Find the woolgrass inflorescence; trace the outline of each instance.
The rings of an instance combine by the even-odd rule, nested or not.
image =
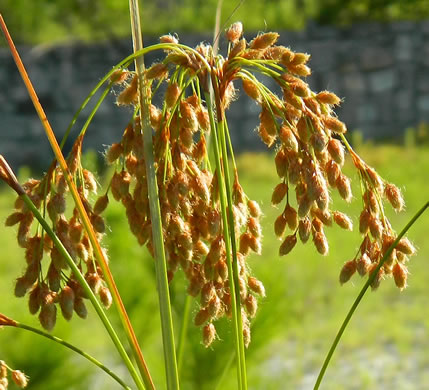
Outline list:
[[[383,211],[386,199],[397,212],[405,207],[399,188],[384,180],[354,152],[345,138],[346,126],[335,116],[334,108],[342,101],[332,91],[313,92],[304,79],[312,73],[308,64],[310,56],[276,44],[279,36],[276,32],[262,33],[249,42],[243,37],[243,26],[238,22],[227,29],[228,49],[225,57],[214,53],[212,46],[202,43],[194,49],[180,44],[176,37],[169,35],[162,36],[159,43],[143,51],[164,50],[164,59],[144,70],[143,75],[128,69],[134,59],[143,54],[138,52],[120,63],[99,83],[108,82],[107,91],[114,88],[119,106],[131,106],[133,114],[121,137],[105,151],[105,161],[115,169],[106,190],[96,197],[98,187],[95,174],[81,165],[81,152],[87,125],[76,139],[67,161],[67,173],[54,162],[40,180],[30,179],[23,185],[15,204],[15,210],[6,220],[6,226],[17,226],[17,242],[25,251],[25,272],[16,279],[15,296],[27,296],[30,313],[39,315],[40,324],[49,332],[54,328],[58,309],[67,321],[75,314],[84,319],[87,315],[85,300],[88,295],[74,269],[54,242],[53,235],[57,237],[92,291],[107,309],[112,305],[112,297],[103,268],[98,262],[93,243],[78,206],[68,206],[70,176],[98,241],[102,240],[106,227],[102,215],[112,198],[122,204],[131,231],[140,246],[145,245],[157,262],[152,203],[144,135],[152,139],[156,189],[169,284],[180,269],[187,279],[186,294],[199,301],[193,324],[201,328],[203,345],[208,348],[217,338],[216,321],[231,316],[239,330],[242,344],[247,347],[251,340],[251,320],[257,313],[259,299],[265,296],[265,287],[250,270],[246,260],[251,252],[261,254],[261,209],[256,201],[249,198],[240,183],[227,123],[227,111],[237,95],[236,87],[241,85],[244,91],[260,108],[258,133],[262,141],[273,150],[274,166],[280,182],[272,192],[272,204],[282,210],[274,222],[274,234],[281,239],[279,256],[289,255],[298,243],[312,241],[317,253],[328,255],[329,245],[324,229],[335,224],[345,230],[353,230],[352,219],[334,207],[330,192],[336,191],[347,203],[353,199],[350,179],[341,171],[348,151],[359,176],[362,191],[363,209],[359,219],[359,228],[363,241],[355,257],[345,263],[340,273],[340,283],[346,283],[355,272],[373,277],[371,286],[375,289],[385,277],[392,276],[399,289],[407,285],[407,261],[416,250],[407,238],[400,239],[395,248],[390,249],[397,236]],[[35,221],[34,213],[22,197],[23,191],[52,227],[52,234]],[[10,185],[17,186],[3,163],[0,167],[0,177]],[[15,370],[11,378],[25,388],[26,376]],[[276,92],[268,89],[259,76],[271,78],[277,86]]]

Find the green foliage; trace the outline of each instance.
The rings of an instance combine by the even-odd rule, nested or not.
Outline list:
[[[0,0],[0,8],[12,35],[17,43],[35,44],[77,39],[91,41],[109,38],[125,37],[129,35],[128,20],[129,16],[128,2],[112,0],[79,1],[63,0],[56,1],[46,0],[30,1],[24,0]],[[395,20],[420,20],[429,16],[429,4],[423,0],[394,1],[390,0],[360,0],[345,2],[341,0],[246,0],[234,11],[240,1],[223,1],[222,14],[222,23],[229,23],[238,20],[242,21],[247,31],[257,31],[262,29],[302,29],[310,19],[323,24],[342,25],[364,20],[390,21]],[[142,4],[142,24],[144,33],[158,35],[168,32],[211,32],[214,24],[217,0],[144,0]]]
[[[351,283],[341,287],[337,281],[342,263],[351,258],[360,242],[358,231],[350,233],[334,227],[327,230],[331,249],[328,258],[320,258],[311,244],[297,246],[292,254],[280,259],[278,255],[278,242],[273,233],[273,222],[279,211],[270,205],[271,190],[278,183],[271,156],[265,155],[245,154],[236,159],[242,184],[251,198],[260,200],[265,217],[263,221],[263,255],[250,258],[250,265],[255,273],[265,284],[267,296],[261,303],[258,315],[252,325],[253,340],[247,353],[250,385],[254,389],[310,388],[338,327],[364,282],[357,278]],[[378,291],[365,297],[344,336],[323,386],[330,389],[417,388],[424,388],[427,378],[424,369],[429,363],[426,351],[429,347],[427,305],[429,270],[425,260],[429,254],[427,235],[428,218],[425,214],[410,231],[409,238],[419,246],[419,253],[410,263],[409,288],[402,293],[391,283],[383,283]],[[113,272],[154,377],[163,378],[161,335],[153,260],[136,243],[128,228],[121,205],[112,200],[106,213],[108,226],[112,232],[105,237]],[[12,366],[22,369],[32,377],[31,389],[45,389],[48,382],[51,390],[63,389],[66,377],[67,388],[101,388],[116,389],[116,384],[82,359],[74,356],[60,347],[13,329],[4,329],[0,334],[0,359],[6,358]],[[428,198],[427,173],[429,169],[429,154],[427,148],[390,146],[362,144],[358,150],[360,155],[386,179],[406,186],[405,196],[408,209],[405,213],[396,214],[388,208],[388,217],[399,230]],[[186,389],[213,389],[233,353],[231,330],[227,321],[218,329],[220,339],[208,350],[202,346],[199,330],[190,322],[182,372],[182,387]],[[17,246],[14,229],[3,229],[0,239],[1,252],[0,263],[2,312],[23,322],[37,326],[37,319],[29,316],[25,300],[13,297],[13,281],[22,270],[22,250]],[[112,368],[120,364],[120,358],[112,351],[105,332],[91,309],[88,320],[74,319],[69,323],[60,318],[55,334],[84,348]],[[184,282],[179,272],[172,285],[173,314],[176,332],[180,330],[184,304]],[[10,213],[14,197],[8,189],[0,193],[0,222]],[[336,198],[333,203],[341,206],[341,210],[352,216],[356,226],[361,204],[356,200],[349,205]],[[235,387],[234,368],[233,364],[220,389],[230,389]],[[354,194],[358,194],[358,181],[350,164],[344,171],[354,179]],[[109,311],[112,321],[117,321],[114,311]],[[195,305],[191,311],[191,321],[197,310]],[[411,366],[400,362],[412,361]],[[383,362],[383,370],[376,365]]]

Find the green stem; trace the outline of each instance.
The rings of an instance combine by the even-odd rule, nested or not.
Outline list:
[[[17,322],[16,321],[15,327],[29,331],[44,337],[62,345],[79,354],[97,366],[104,371],[120,384],[124,389],[131,390],[131,389],[126,383],[107,367],[100,362],[96,359],[84,351],[65,341],[59,338],[48,333],[33,327]]]
[[[177,361],[179,374],[180,374],[183,362],[184,346],[185,346],[187,331],[189,323],[189,319],[192,299],[190,295],[187,295],[186,297],[184,310],[181,330],[180,333],[180,337],[178,342],[177,353]]]
[[[123,345],[106,315],[101,305],[74,261],[52,229],[40,213],[31,200],[25,193],[21,193],[21,197],[36,218],[50,237],[57,248],[66,261],[68,265],[72,270],[76,278],[91,302],[120,355],[124,363],[127,367],[138,389],[143,390],[145,388]]]
[[[392,252],[400,240],[417,220],[425,211],[429,206],[429,202],[427,202],[413,217],[398,235],[396,239],[386,252],[380,261],[376,269],[370,274],[368,279],[354,302],[342,324],[325,359],[315,384],[314,389],[315,390],[319,389],[319,387],[332,357],[341,338],[354,313],[366,292],[381,268]]]
[[[232,252],[227,207],[228,202],[226,193],[224,177],[228,167],[222,168],[222,159],[218,139],[217,129],[213,113],[213,107],[209,91],[204,93],[208,109],[212,134],[213,149],[214,149],[220,198],[223,230],[225,243],[229,277],[233,323],[235,336],[234,340],[235,344],[237,365],[237,377],[239,389],[247,389],[245,370],[245,366],[242,362],[243,355],[241,345],[244,345],[241,320],[241,314],[238,310],[237,304],[233,261],[231,256]]]
[[[144,143],[144,156],[148,186],[149,203],[150,209],[155,260],[155,264],[161,320],[165,366],[167,381],[167,389],[179,390],[179,381],[174,336],[173,324],[169,291],[164,243],[161,220],[161,216],[158,189],[153,150],[152,130],[149,116],[150,94],[147,83],[144,76],[144,65],[143,56],[138,56],[135,61],[136,70],[139,80],[139,100],[141,113],[140,117],[141,127],[143,131]],[[130,0],[129,4],[130,8],[131,23],[134,51],[140,51],[143,47],[139,15],[138,0]]]
[[[239,273],[237,255],[237,242],[235,233],[233,209],[233,204],[231,188],[231,183],[228,160],[226,141],[225,136],[226,128],[226,118],[219,123],[219,129],[222,152],[222,157],[224,164],[225,183],[228,206],[228,218],[232,251],[232,267],[233,283],[231,283],[231,277],[229,283],[234,285],[234,290],[230,290],[235,292],[235,296],[237,311],[238,339],[239,343],[240,363],[240,367],[243,384],[243,389],[247,389],[247,379],[245,357],[245,349],[243,337],[243,327],[241,313],[241,297],[239,287]]]

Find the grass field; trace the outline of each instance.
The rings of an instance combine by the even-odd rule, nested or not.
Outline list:
[[[242,184],[251,198],[260,201],[265,216],[263,220],[264,235],[262,255],[251,257],[251,269],[265,284],[267,294],[252,325],[252,341],[247,355],[249,389],[311,389],[319,369],[341,323],[365,281],[356,276],[342,288],[337,281],[343,263],[353,257],[361,239],[358,232],[347,232],[334,227],[327,230],[331,253],[326,257],[319,257],[311,244],[297,246],[291,254],[282,258],[278,257],[279,241],[274,237],[273,222],[279,211],[270,206],[271,190],[277,183],[273,159],[267,154],[243,154],[237,160]],[[409,231],[409,237],[420,250],[409,265],[409,288],[400,293],[391,280],[385,280],[378,291],[368,293],[351,322],[328,370],[321,389],[423,389],[429,380],[429,306],[428,302],[429,212]],[[113,202],[106,213],[111,232],[104,241],[109,249],[112,269],[142,345],[145,356],[156,382],[160,384],[163,378],[161,336],[153,265],[145,250],[138,247],[128,230],[125,216],[117,203]],[[47,341],[41,340],[15,329],[5,329],[0,334],[0,358],[31,375],[33,389],[70,389],[115,389],[115,383],[84,360]],[[408,220],[429,198],[429,150],[425,148],[403,148],[395,146],[363,146],[358,151],[386,179],[402,187],[407,203],[407,211],[397,215],[388,207],[388,215],[395,229],[400,231]],[[230,330],[225,322],[219,331],[220,339],[207,351],[200,343],[200,331],[190,324],[181,374],[182,389],[214,389],[231,357],[233,348]],[[0,312],[29,324],[37,324],[37,320],[27,313],[26,300],[13,297],[13,282],[24,266],[23,252],[17,247],[14,229],[2,227],[0,237]],[[59,318],[55,334],[83,348],[120,373],[126,374],[103,329],[90,309],[90,317],[85,321],[75,318],[69,323]],[[180,329],[184,304],[183,283],[178,277],[171,288],[176,332]],[[356,176],[348,165],[347,169],[354,182],[355,200],[349,206],[335,196],[336,208],[351,215],[356,225],[361,206]],[[13,195],[4,189],[0,193],[0,221],[4,221],[13,203]],[[235,369],[232,365],[218,389],[235,389]],[[111,316],[116,323],[115,313],[111,310]]]

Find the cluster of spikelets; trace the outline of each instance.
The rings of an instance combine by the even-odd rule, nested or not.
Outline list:
[[[0,390],[7,390],[9,384],[8,375],[9,371],[12,381],[20,388],[25,388],[28,383],[28,378],[22,371],[18,370],[12,370],[4,361],[0,360]]]
[[[272,196],[272,205],[285,204],[274,225],[275,234],[283,240],[279,252],[280,256],[289,254],[297,243],[297,235],[304,244],[311,238],[318,252],[323,255],[328,254],[329,246],[323,228],[335,223],[343,229],[353,230],[353,222],[348,216],[332,209],[331,190],[336,190],[347,203],[352,200],[350,180],[342,171],[345,155],[343,143],[347,145],[359,174],[363,193],[364,209],[360,217],[359,232],[365,236],[357,257],[344,265],[340,275],[340,283],[347,282],[356,270],[361,275],[371,274],[395,239],[396,235],[384,213],[383,199],[387,199],[396,211],[402,211],[404,203],[400,190],[393,184],[387,183],[350,148],[345,139],[346,127],[334,114],[333,107],[340,103],[340,99],[333,93],[326,91],[314,93],[301,77],[309,76],[311,72],[307,65],[310,55],[303,53],[296,53],[285,47],[275,45],[279,35],[275,33],[266,33],[258,36],[247,46],[244,39],[239,40],[242,28],[240,23],[233,25],[228,32],[230,40],[234,43],[230,53],[241,52],[237,56],[247,59],[257,59],[256,65],[246,60],[245,65],[258,67],[261,73],[272,77],[281,88],[281,99],[269,90],[250,73],[238,72],[242,80],[244,92],[261,106],[258,134],[268,147],[276,145],[275,166],[281,182],[275,187]],[[407,270],[405,264],[415,250],[407,238],[403,238],[380,270],[372,285],[375,289],[385,275],[393,275],[396,285],[401,289],[406,286]],[[236,58],[231,68],[241,59]]]
[[[52,330],[56,322],[58,303],[65,320],[71,320],[74,311],[80,318],[86,318],[87,312],[85,302],[86,294],[70,270],[65,259],[38,223],[34,223],[34,216],[19,196],[15,203],[15,210],[5,221],[6,226],[18,225],[17,236],[18,245],[25,250],[26,267],[23,275],[16,280],[15,295],[22,298],[27,294],[30,314],[38,314],[41,325],[47,330]],[[91,244],[79,218],[77,210],[73,209],[67,217],[67,198],[68,186],[60,169],[53,166],[41,180],[30,179],[22,186],[37,209],[41,209],[51,222],[54,231],[85,277],[89,285],[100,298],[101,302],[108,308],[112,301],[110,292],[103,282],[101,271],[95,262]],[[69,171],[75,179],[79,193],[95,230],[101,239],[105,230],[105,225],[100,213],[100,205],[91,206],[88,200],[89,193],[96,191],[97,185],[93,174],[80,165],[82,138],[78,137],[68,160]]]
[[[199,309],[194,318],[195,326],[202,326],[203,344],[208,347],[216,337],[215,321],[231,314],[231,300],[225,240],[221,222],[221,212],[217,173],[210,169],[206,141],[210,131],[210,123],[207,108],[195,89],[186,87],[196,82],[195,73],[188,70],[201,68],[194,57],[189,63],[190,68],[176,62],[181,55],[168,53],[164,62],[148,68],[145,77],[150,82],[152,95],[157,91],[161,81],[165,83],[162,106],[150,105],[150,120],[153,131],[154,154],[157,171],[158,189],[168,269],[168,275],[170,282],[179,268],[183,271],[188,281],[187,293],[199,300]],[[112,177],[109,188],[113,197],[125,207],[130,229],[141,245],[146,245],[153,252],[148,192],[143,151],[143,138],[139,120],[136,116],[124,131],[121,141],[112,145],[106,152],[106,159],[109,164],[116,164],[117,170]],[[243,307],[242,316],[245,345],[250,343],[250,320],[257,312],[257,297],[265,294],[263,284],[252,276],[246,262],[246,257],[252,251],[260,254],[261,246],[260,209],[257,203],[246,196],[236,174],[232,189],[235,232],[240,237],[240,247],[237,253],[240,297]],[[118,104],[137,104],[136,76],[129,72],[118,72],[112,77],[124,83],[123,90],[118,96]],[[204,53],[208,48],[198,47],[197,51]],[[174,40],[170,36],[163,37],[161,41]]]
[[[282,239],[279,255],[286,255],[295,247],[298,237],[304,243],[311,238],[318,252],[326,256],[329,248],[324,228],[335,223],[345,230],[352,230],[353,224],[348,216],[332,209],[331,191],[335,189],[346,202],[352,199],[350,180],[342,171],[346,145],[358,170],[363,190],[364,209],[361,215],[359,227],[364,239],[357,256],[345,264],[339,279],[343,284],[356,272],[371,275],[396,237],[384,213],[383,200],[387,199],[398,212],[405,205],[398,188],[384,181],[353,152],[344,137],[346,126],[336,118],[333,109],[341,100],[329,91],[314,93],[302,78],[310,75],[309,54],[294,52],[287,47],[276,45],[279,35],[275,33],[261,34],[248,43],[242,36],[242,23],[235,23],[226,32],[229,44],[227,57],[214,56],[211,46],[200,44],[195,50],[179,45],[175,37],[168,35],[160,38],[166,48],[164,60],[145,70],[153,146],[169,281],[180,267],[188,281],[187,293],[199,300],[199,309],[194,318],[195,325],[202,326],[203,342],[207,348],[216,338],[215,320],[231,315],[232,302],[225,239],[221,212],[219,178],[224,173],[211,169],[207,148],[209,137],[219,137],[210,115],[215,113],[218,123],[225,122],[225,112],[235,97],[234,81],[240,80],[247,95],[261,107],[258,134],[268,147],[275,147],[275,165],[280,182],[274,189],[271,202],[283,210],[274,223],[275,234]],[[82,137],[78,138],[67,161],[94,229],[101,239],[105,229],[102,213],[108,205],[110,195],[124,206],[130,229],[140,245],[146,245],[153,255],[152,226],[149,203],[143,136],[140,118],[135,114],[123,133],[120,141],[109,146],[105,159],[116,168],[106,192],[91,206],[88,197],[97,187],[93,174],[80,165]],[[68,266],[50,239],[39,226],[32,227],[33,217],[22,200],[17,199],[15,212],[5,221],[8,226],[18,224],[18,244],[26,250],[27,269],[16,283],[15,294],[20,297],[28,293],[31,313],[38,313],[43,328],[53,329],[58,303],[65,318],[70,319],[74,310],[80,317],[86,317],[85,294],[72,275],[67,276]],[[90,243],[75,209],[66,217],[67,186],[60,169],[52,167],[42,180],[30,180],[23,186],[37,207],[46,211],[59,238],[80,268],[88,283],[106,307],[111,305],[111,297],[94,258]],[[250,343],[250,319],[255,316],[258,304],[257,297],[266,295],[263,284],[252,275],[245,259],[252,252],[261,253],[260,207],[245,195],[234,166],[234,180],[231,186],[234,232],[238,242],[237,258],[239,291],[245,346]],[[374,279],[373,287],[377,287],[384,275],[392,275],[399,289],[406,286],[406,261],[416,250],[404,237]],[[137,75],[126,68],[112,74],[111,83],[119,87],[117,104],[133,106],[138,113],[139,96]],[[258,78],[258,74],[272,78],[279,87],[280,95],[268,89]],[[210,82],[213,88],[215,107],[207,106],[203,93],[208,93]],[[42,257],[51,258],[46,273],[42,273]]]
[[[395,185],[386,182],[370,167],[352,151],[353,162],[358,171],[362,186],[364,207],[359,218],[359,229],[364,238],[356,255],[353,259],[345,263],[340,274],[340,283],[346,283],[356,271],[362,276],[373,273],[386,253],[397,237],[385,215],[383,204],[383,200],[387,200],[396,211],[401,211],[404,207],[404,201],[399,189]],[[371,286],[375,290],[385,276],[393,276],[395,283],[401,290],[407,286],[407,269],[406,265],[411,255],[415,254],[416,250],[409,240],[405,237],[400,239],[398,243],[388,256],[374,278]]]

